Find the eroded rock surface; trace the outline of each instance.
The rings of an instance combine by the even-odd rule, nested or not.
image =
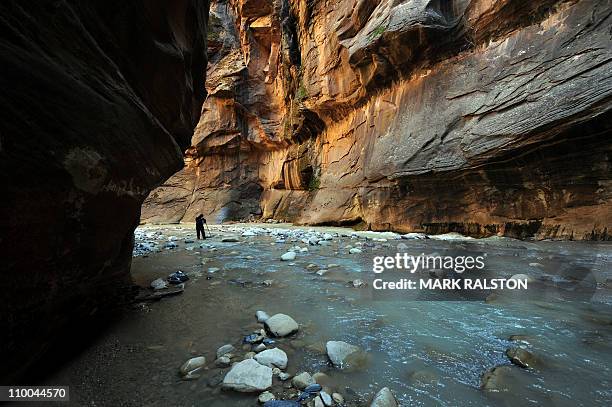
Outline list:
[[[502,235],[523,238],[609,239],[612,188],[610,180],[610,103],[612,91],[610,26],[612,5],[609,0],[548,0],[539,2],[470,0],[446,2],[424,0],[311,2],[302,0],[230,0],[213,2],[212,14],[222,34],[209,47],[211,58],[206,86],[210,94],[193,140],[186,168],[150,196],[143,210],[144,221],[191,221],[199,211],[217,221],[253,216],[313,224],[356,224],[378,230],[437,233],[453,231],[474,236]]]
[[[136,2],[115,1],[95,2],[62,1],[28,2],[7,0],[0,4],[2,31],[0,38],[1,85],[0,177],[3,187],[0,223],[1,290],[2,366],[0,377],[17,375],[28,367],[30,361],[38,357],[67,323],[77,318],[89,317],[121,302],[121,298],[129,294],[129,269],[132,253],[134,228],[138,225],[141,204],[148,193],[181,167],[183,151],[188,145],[205,96],[204,77],[206,64],[207,0]]]

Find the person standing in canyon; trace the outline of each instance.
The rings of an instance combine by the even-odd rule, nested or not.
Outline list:
[[[206,239],[204,225],[206,221],[202,214],[201,214],[196,217],[196,228],[197,236],[198,240],[202,234],[202,239]]]

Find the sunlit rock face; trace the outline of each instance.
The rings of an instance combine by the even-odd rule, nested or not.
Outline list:
[[[611,3],[591,0],[567,1],[474,0],[440,1],[343,0],[334,2],[251,0],[230,0],[213,4],[212,12],[223,34],[209,48],[211,59],[206,87],[210,94],[193,139],[186,168],[149,196],[143,211],[143,221],[191,221],[197,212],[219,221],[260,216],[310,224],[353,224],[378,230],[442,232],[455,231],[476,236],[502,235],[520,237],[609,240],[612,189],[610,165],[610,111],[612,91]]]
[[[141,203],[150,191],[182,167],[182,152],[187,148],[205,97],[206,44],[208,0],[160,1],[121,1],[88,2],[70,1],[48,1],[38,2],[4,1],[0,4],[2,34],[0,38],[1,86],[0,176],[3,187],[0,224],[1,289],[2,295],[1,321],[2,375],[18,376],[69,321],[93,315],[113,306],[126,294],[133,243],[133,231],[139,220]]]

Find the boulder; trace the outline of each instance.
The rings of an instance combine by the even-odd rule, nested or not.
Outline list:
[[[299,330],[299,326],[295,320],[289,316],[284,314],[276,314],[265,321],[264,325],[267,331],[274,336],[279,337],[283,337],[291,334]]]
[[[240,392],[257,392],[269,389],[272,385],[272,368],[263,365],[252,359],[246,359],[244,361],[234,364],[230,371],[225,376],[222,384],[223,388],[234,390]]]
[[[308,386],[316,383],[314,379],[310,374],[306,372],[302,372],[295,376],[292,380],[292,382],[293,386],[301,390],[302,390]]]
[[[353,354],[360,351],[360,348],[342,341],[327,341],[326,346],[327,354],[330,360],[335,367],[341,368],[345,367],[346,362],[348,357]]]
[[[506,355],[510,360],[514,364],[521,367],[526,368],[534,368],[537,364],[537,360],[535,356],[530,352],[524,349],[517,347],[506,349]]]
[[[284,261],[291,261],[295,259],[296,258],[296,254],[294,251],[290,251],[288,252],[287,252],[282,255],[281,256],[281,260]]]
[[[278,348],[275,348],[262,351],[255,356],[254,359],[261,364],[272,368],[276,366],[281,369],[285,369],[287,367],[288,359],[286,353],[282,350]]]
[[[376,394],[370,406],[371,407],[398,407],[399,405],[397,401],[392,393],[389,388],[384,387]]]

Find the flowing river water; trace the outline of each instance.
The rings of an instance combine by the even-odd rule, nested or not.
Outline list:
[[[275,344],[289,355],[288,374],[324,372],[329,376],[324,386],[343,395],[349,405],[364,405],[380,387],[389,387],[403,406],[612,406],[612,302],[610,298],[612,247],[609,243],[577,242],[527,242],[504,238],[435,240],[395,240],[391,234],[357,233],[345,228],[245,224],[212,226],[213,238],[197,241],[191,225],[143,226],[136,231],[137,248],[132,266],[133,282],[143,287],[180,269],[190,276],[183,293],[157,302],[137,304],[84,351],[47,379],[48,384],[70,384],[72,405],[257,406],[257,394],[241,394],[219,388],[227,369],[214,367],[215,349],[227,343],[234,344],[242,357],[241,338],[261,327],[253,317],[257,310],[291,315],[301,326],[297,336],[279,339]],[[485,276],[510,276],[521,272],[534,280],[527,291],[500,291],[492,295],[465,297],[443,292],[429,298],[400,292],[379,293],[372,289],[372,256],[396,253],[399,243],[403,252],[486,255]],[[367,356],[361,365],[343,371],[330,366],[324,349],[328,340],[341,340],[361,347]],[[280,236],[273,230],[327,232],[335,236],[325,245],[309,245],[288,236],[285,243],[276,243]],[[198,380],[182,381],[177,371],[184,361],[199,354],[207,357],[207,367]],[[511,364],[505,353],[509,347],[524,347],[537,358],[536,368],[526,369]],[[481,390],[481,376],[488,370],[499,365],[509,365],[493,389]],[[280,261],[280,256],[295,245],[309,249],[290,262]],[[368,286],[356,289],[350,282],[356,279],[364,280]],[[241,236],[243,231],[259,227],[257,236]],[[349,254],[346,246],[361,247],[361,253]],[[227,236],[236,236],[235,242],[221,242]],[[275,377],[274,389],[284,389]],[[323,275],[316,274],[317,269],[328,269]]]

